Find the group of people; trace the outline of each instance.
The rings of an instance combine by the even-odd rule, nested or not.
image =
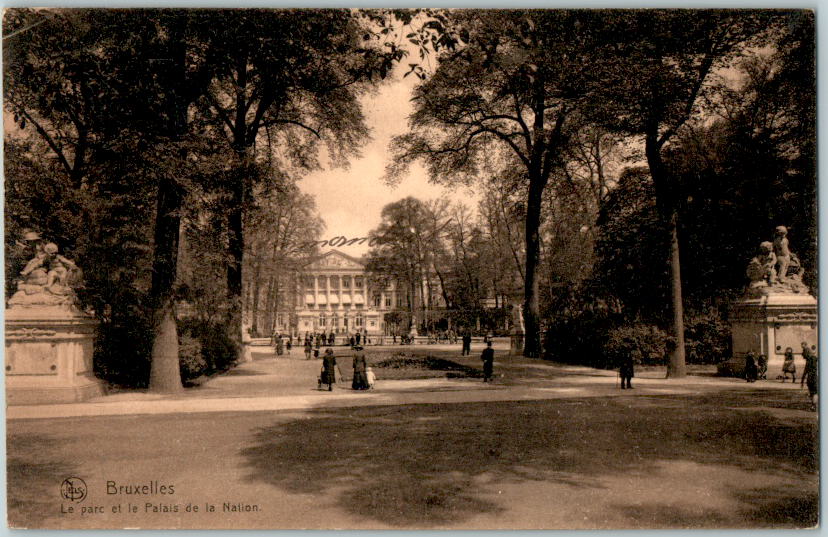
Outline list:
[[[375,388],[376,377],[371,367],[367,365],[365,354],[362,346],[354,345],[352,389],[357,390],[368,390]],[[332,391],[334,385],[337,381],[337,373],[338,367],[335,355],[333,349],[327,348],[323,356],[323,361],[322,368],[318,382],[318,386],[321,390],[326,384],[328,391]],[[342,378],[341,371],[338,377]]]
[[[807,385],[810,397],[815,405],[818,392],[818,359],[811,346],[806,342],[802,342],[802,356],[805,361],[805,368],[800,381],[800,387]],[[745,360],[744,377],[747,382],[754,382],[767,379],[767,371],[768,361],[766,356],[762,354],[757,357],[753,351],[748,351]],[[776,377],[784,383],[790,375],[792,383],[796,383],[797,372],[793,349],[789,347],[785,350],[781,376]]]

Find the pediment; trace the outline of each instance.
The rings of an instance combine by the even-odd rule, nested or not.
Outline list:
[[[332,251],[310,263],[307,268],[311,270],[318,269],[346,269],[363,270],[365,266],[355,259],[340,252],[336,251]]]

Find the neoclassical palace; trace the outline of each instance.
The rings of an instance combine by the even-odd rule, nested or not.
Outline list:
[[[404,291],[398,291],[393,281],[383,288],[371,288],[365,271],[365,263],[361,259],[347,255],[337,250],[332,250],[316,258],[307,265],[297,279],[297,285],[294,311],[277,311],[275,329],[281,333],[303,335],[307,332],[320,332],[344,335],[359,332],[374,336],[387,334],[383,315],[388,311],[407,308],[407,298]]]

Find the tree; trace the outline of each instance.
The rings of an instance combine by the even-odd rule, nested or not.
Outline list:
[[[146,195],[145,186],[154,185],[149,198],[157,200],[153,234],[146,238],[142,232],[120,237],[120,244],[105,250],[97,247],[101,241],[91,241],[90,252],[97,251],[100,263],[91,275],[102,275],[101,290],[114,287],[104,280],[121,271],[105,269],[105,258],[136,259],[135,253],[117,252],[129,244],[140,245],[148,238],[153,244],[151,283],[146,306],[153,310],[156,344],[153,348],[151,388],[165,392],[180,389],[175,325],[172,321],[172,292],[176,271],[180,185],[177,180],[186,157],[185,142],[187,106],[199,86],[193,78],[182,79],[184,60],[183,35],[184,13],[171,11],[142,13],[122,11],[79,10],[9,11],[4,21],[8,35],[15,38],[7,45],[5,89],[6,103],[22,130],[30,125],[49,147],[61,170],[68,176],[70,188],[90,200],[97,214],[110,215],[108,234],[117,236],[115,229],[124,228],[123,205],[111,203],[130,195],[123,190],[132,180],[134,196]],[[95,311],[104,312],[108,303],[115,308],[127,307],[136,300],[117,300],[105,291]],[[170,156],[158,167],[155,150]],[[131,225],[151,220],[138,217]],[[138,258],[144,257],[145,250],[137,252]]]
[[[467,182],[478,175],[487,154],[500,152],[510,154],[521,180],[516,187],[524,190],[526,212],[525,227],[524,310],[527,337],[524,354],[536,357],[539,352],[539,317],[537,269],[540,259],[540,230],[542,197],[553,171],[562,165],[562,152],[568,141],[567,121],[589,95],[591,84],[590,69],[601,49],[593,38],[591,24],[598,14],[584,11],[465,11],[446,15],[452,24],[462,29],[459,33],[464,44],[457,52],[448,51],[439,56],[436,73],[417,87],[415,94],[416,110],[410,118],[410,132],[393,140],[395,163],[388,168],[387,177],[391,180],[399,176],[415,159],[424,161],[432,180],[447,183],[456,181]]]
[[[202,112],[226,141],[232,156],[225,175],[229,201],[227,209],[229,257],[227,268],[227,289],[230,302],[230,324],[235,338],[240,337],[245,246],[244,215],[251,205],[253,185],[270,177],[260,165],[260,158],[269,159],[275,154],[288,163],[307,170],[317,166],[317,140],[325,141],[331,162],[342,164],[368,136],[357,98],[405,54],[394,46],[386,47],[373,42],[375,34],[361,15],[350,10],[312,10],[226,10],[203,12],[213,23],[208,31],[208,58],[216,73],[208,91],[200,102]]]
[[[375,280],[380,281],[384,279],[392,278],[406,287],[408,298],[408,305],[412,323],[415,328],[426,319],[426,315],[434,286],[436,252],[442,245],[441,237],[447,222],[440,209],[445,209],[441,204],[429,204],[412,197],[388,204],[382,209],[382,220],[379,226],[369,234],[375,246],[368,252],[366,268]]]
[[[684,322],[679,247],[679,231],[678,210],[681,194],[664,164],[664,148],[686,123],[698,113],[702,98],[710,89],[709,78],[713,72],[730,64],[746,46],[756,43],[772,16],[769,12],[726,10],[639,10],[619,13],[609,19],[605,30],[618,36],[615,46],[617,53],[612,63],[606,66],[600,114],[608,118],[608,126],[630,134],[638,134],[644,137],[645,154],[655,190],[658,209],[669,236],[669,255],[672,313],[672,332],[676,343],[670,355],[668,375],[674,378],[685,377]]]

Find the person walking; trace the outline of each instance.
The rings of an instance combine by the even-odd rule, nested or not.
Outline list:
[[[328,384],[328,391],[332,391],[332,386],[336,381],[336,374],[335,372],[337,363],[332,349],[328,348],[323,355],[322,384]]]
[[[492,382],[493,371],[494,351],[492,347],[492,342],[488,340],[486,347],[481,354],[481,359],[483,362],[483,373],[484,375],[483,382]]]
[[[305,340],[304,349],[306,360],[311,360],[312,346],[310,338],[306,338]]]
[[[367,377],[367,364],[364,352],[363,351],[363,347],[357,345],[354,347],[353,370],[352,390],[365,390],[369,388],[369,385]]]
[[[788,347],[785,351],[784,355],[784,359],[782,371],[783,375],[782,382],[784,383],[789,373],[792,377],[792,382],[795,383],[796,379],[796,368],[794,360],[794,356],[792,348]]]
[[[818,361],[817,357],[809,347],[807,342],[802,342],[802,355],[806,362],[805,369],[801,381],[800,388],[803,384],[807,384],[809,394],[812,404],[812,409],[816,411],[818,396]]]

